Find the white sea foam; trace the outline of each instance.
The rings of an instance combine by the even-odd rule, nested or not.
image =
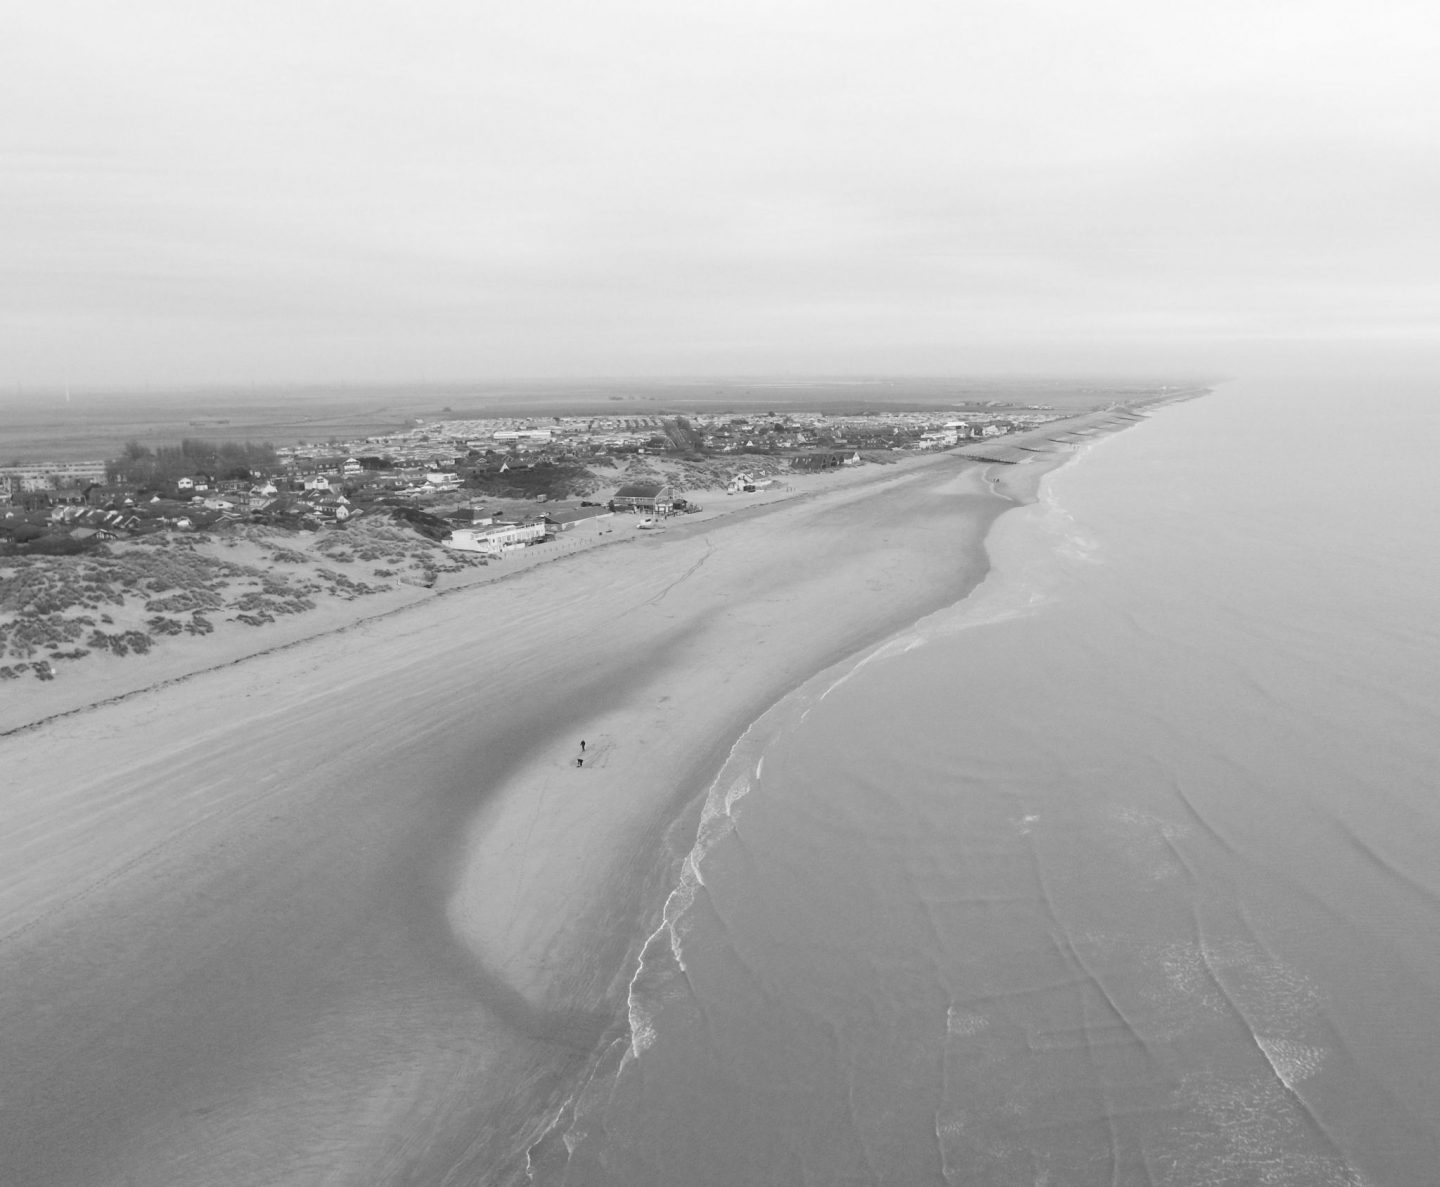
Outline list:
[[[1287,1039],[1274,1039],[1256,1035],[1255,1040],[1278,1078],[1289,1088],[1294,1089],[1299,1082],[1309,1078],[1318,1071],[1326,1053],[1322,1048],[1312,1047]]]
[[[990,1024],[988,1019],[981,1014],[959,1010],[952,1004],[947,1010],[946,1029],[947,1035],[955,1037],[967,1037],[975,1035],[988,1028]]]
[[[1189,1074],[1180,1087],[1185,1120],[1157,1142],[1156,1164],[1167,1169],[1159,1182],[1171,1187],[1189,1187],[1197,1183],[1257,1183],[1282,1187],[1365,1187],[1365,1179],[1334,1151],[1316,1131],[1292,1092],[1275,1080],[1257,1076],[1244,1079],[1222,1078],[1209,1071]]]
[[[643,944],[626,994],[630,1037],[629,1053],[617,1071],[617,1077],[632,1058],[638,1060],[657,1040],[656,1023],[668,978],[659,963],[668,955],[681,979],[688,973],[684,955],[685,921],[704,882],[703,866],[706,855],[734,831],[736,808],[758,783],[763,769],[763,747],[772,730],[769,713],[756,722],[738,739],[705,797],[694,841],[679,865],[679,877],[663,904],[660,922]]]
[[[1028,836],[1033,831],[1033,826],[1040,821],[1041,815],[1037,813],[1028,813],[1020,817],[1012,820],[1017,832],[1023,836]]]
[[[661,969],[700,966],[697,904],[677,895],[636,984],[635,1051],[654,1041],[688,1057],[679,1073],[696,1104],[672,1109],[664,1077],[682,1061],[649,1059],[642,1089],[663,1105],[663,1140],[689,1152],[686,1126],[739,1130],[789,1150],[808,1172],[848,1143],[855,1161],[813,1181],[843,1181],[888,1134],[933,1125],[945,1182],[1217,1184],[1358,1187],[1350,1157],[1375,1159],[1377,1180],[1425,1183],[1433,1151],[1434,1089],[1422,1075],[1430,1048],[1412,927],[1434,906],[1355,853],[1353,834],[1403,868],[1433,851],[1433,736],[1419,722],[1434,670],[1432,619],[1405,620],[1392,666],[1367,667],[1377,647],[1347,600],[1315,618],[1317,579],[1349,580],[1378,606],[1394,587],[1337,564],[1335,574],[1316,572],[1312,539],[1285,553],[1291,535],[1253,530],[1277,490],[1216,483],[1213,459],[1251,449],[1251,478],[1279,472],[1295,484],[1315,465],[1235,433],[1236,409],[1219,416],[1199,407],[1181,431],[1126,447],[1118,480],[1100,465],[1072,483],[1069,465],[1044,483],[1040,503],[1002,516],[991,539],[996,567],[972,595],[786,701],[706,799],[702,829],[678,873],[697,888],[742,840],[747,863],[784,862],[738,888],[724,934],[746,965],[703,1010],[687,1048],[670,1034],[690,1017],[658,998]],[[850,1079],[848,1126],[734,1088],[795,1086],[783,1104]],[[1292,505],[1324,494],[1312,479],[1277,522],[1284,530],[1346,531],[1345,507],[1328,503],[1308,529]],[[766,745],[810,710],[805,744],[762,767]],[[1333,937],[1363,934],[1375,967],[1348,967]],[[1395,1011],[1405,1038],[1351,1023],[1379,1005]],[[864,704],[865,683],[881,661],[894,710]],[[1407,688],[1414,721],[1376,702],[1375,689]],[[722,1090],[708,1096],[695,1066],[714,1046]],[[751,795],[785,795],[785,812],[742,815]],[[941,636],[1023,619],[1027,623],[946,647]],[[1375,504],[1357,503],[1356,520],[1374,533]],[[813,931],[771,929],[779,913]],[[1365,1098],[1370,1091],[1404,1106],[1391,1111]],[[1354,681],[1324,679],[1349,663]]]
[[[1186,871],[1175,844],[1190,835],[1193,827],[1186,822],[1177,822],[1125,805],[1110,804],[1103,811],[1121,845],[1122,851],[1152,880],[1161,880],[1173,877]]]

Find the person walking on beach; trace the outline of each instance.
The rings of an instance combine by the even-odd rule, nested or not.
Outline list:
[[[586,749],[586,744],[585,740],[580,740],[580,752],[584,753]]]

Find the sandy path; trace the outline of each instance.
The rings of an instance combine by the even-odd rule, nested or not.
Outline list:
[[[658,906],[624,877],[714,773],[733,738],[768,705],[818,670],[960,596],[984,572],[980,541],[1006,503],[955,458],[940,459],[709,523],[678,523],[655,537],[571,558],[344,632],[0,739],[0,962],[0,1103],[6,1122],[0,1153],[7,1180],[29,1184],[441,1182],[458,1165],[470,1174],[504,1165],[536,1106],[555,1097],[617,1016],[616,985],[643,923]]]

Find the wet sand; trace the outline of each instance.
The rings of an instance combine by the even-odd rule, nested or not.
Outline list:
[[[963,596],[984,574],[987,526],[1061,454],[1002,471],[1009,491],[985,481],[990,467],[945,455],[858,476],[802,496],[570,557],[415,608],[0,738],[7,791],[0,803],[0,1103],[6,1119],[0,1154],[7,1180],[30,1184],[377,1183],[506,1182],[518,1171],[539,1124],[601,1041],[622,1027],[628,964],[660,908],[666,831],[682,832],[731,743],[760,712],[816,672]]]

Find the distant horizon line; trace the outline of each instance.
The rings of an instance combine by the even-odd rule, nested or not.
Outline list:
[[[599,374],[591,376],[523,376],[454,380],[403,379],[354,381],[349,379],[240,381],[222,380],[163,383],[27,383],[15,380],[0,390],[0,400],[7,396],[184,395],[195,393],[250,394],[267,391],[389,391],[400,388],[422,391],[447,391],[517,387],[583,388],[587,386],[738,385],[783,387],[828,386],[878,386],[909,383],[1058,384],[1116,383],[1173,386],[1221,383],[1235,375],[1156,372],[1046,371],[1028,372],[993,372],[822,374],[776,372],[654,375]]]

